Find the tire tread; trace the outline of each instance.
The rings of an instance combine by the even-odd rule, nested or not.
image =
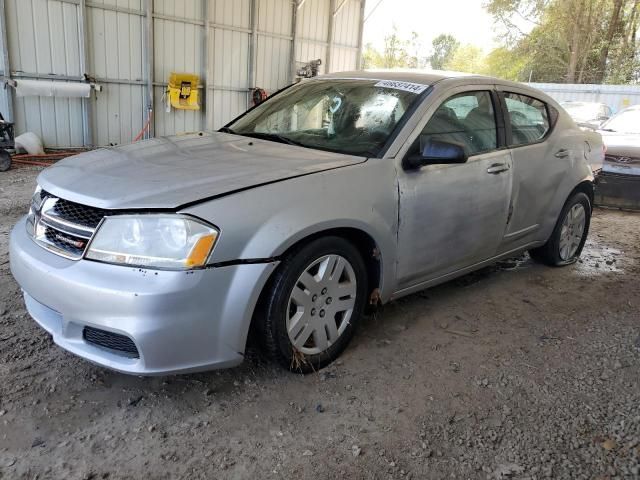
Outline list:
[[[309,373],[324,367],[336,358],[346,347],[364,311],[364,297],[366,293],[366,268],[360,254],[353,244],[341,237],[333,236],[326,236],[293,248],[283,259],[265,288],[257,310],[256,327],[259,337],[259,341],[267,357],[287,369],[303,373]],[[319,256],[323,255],[332,248],[342,251],[342,254],[352,257],[350,261],[356,273],[360,272],[358,280],[358,293],[356,299],[356,304],[350,320],[350,327],[328,351],[317,355],[302,357],[310,362],[294,366],[293,357],[285,353],[284,336],[276,322],[281,318],[278,314],[284,300],[282,292],[292,275],[298,275],[301,261],[315,255]],[[285,343],[291,348],[287,335]]]

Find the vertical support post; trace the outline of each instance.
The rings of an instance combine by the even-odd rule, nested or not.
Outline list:
[[[11,72],[9,54],[8,39],[6,19],[5,0],[0,0],[0,32],[2,44],[3,74],[7,79],[11,79]],[[6,120],[10,122],[14,122],[13,101],[13,89],[5,84],[6,97],[7,105]]]
[[[208,120],[209,114],[207,106],[208,105],[209,89],[209,31],[210,27],[209,16],[209,0],[204,0],[202,14],[204,21],[204,29],[202,37],[203,45],[202,49],[201,70],[201,82],[203,86],[203,94],[201,98],[201,130],[205,130],[209,129],[209,124]]]
[[[364,30],[365,8],[365,0],[360,0],[359,30],[358,45],[356,64],[356,70],[362,70],[363,50],[363,36]]]
[[[251,33],[249,48],[250,48],[249,83],[249,88],[254,88],[256,85],[255,73],[257,65],[257,35],[258,13],[258,0],[251,0],[250,9]]]
[[[250,8],[251,30],[251,34],[249,48],[250,52],[249,59],[249,70],[248,74],[249,82],[249,88],[250,90],[256,87],[257,51],[257,37],[258,15],[258,0],[251,0]],[[247,98],[247,108],[250,108],[250,96],[248,93]]]
[[[329,20],[327,42],[326,64],[325,69],[325,73],[330,73],[332,57],[333,45],[334,30],[335,22],[336,0],[330,0],[329,15]]]
[[[79,55],[80,75],[83,76],[88,73],[89,63],[89,54],[86,15],[86,0],[80,0],[78,7],[79,44]],[[94,138],[92,125],[91,104],[91,98],[81,98],[83,136],[83,146],[90,147],[94,146]]]
[[[145,0],[144,38],[143,46],[143,50],[146,79],[146,100],[147,118],[149,122],[148,130],[145,134],[145,138],[154,138],[154,126],[155,122],[154,115],[154,88],[153,84],[154,70],[154,51],[153,0]]]
[[[297,29],[297,22],[298,0],[294,0],[291,2],[292,6],[292,36],[290,58],[290,75],[289,82],[292,84],[296,76],[296,51]]]

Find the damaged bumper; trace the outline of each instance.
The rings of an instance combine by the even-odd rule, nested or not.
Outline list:
[[[24,218],[12,230],[10,242],[10,259],[12,273],[23,290],[26,306],[31,316],[52,335],[54,342],[69,351],[97,364],[128,374],[153,375],[187,372],[235,366],[241,362],[253,311],[263,287],[277,263],[244,264],[190,271],[159,271],[104,264],[85,260],[73,261],[50,253],[38,246],[27,236]]]

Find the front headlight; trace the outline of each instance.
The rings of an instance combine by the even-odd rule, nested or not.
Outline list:
[[[38,185],[37,185],[31,200],[31,208],[35,210],[35,211],[39,211],[40,208],[43,200],[42,188]]]
[[[36,213],[39,212],[43,201],[42,194],[42,189],[38,184],[37,186],[31,200],[30,206],[26,221],[26,227],[27,231],[30,236],[35,236],[35,221]]]
[[[162,214],[151,214],[149,215],[120,215],[105,217],[89,246],[85,258],[116,264],[173,269],[189,269],[205,266],[219,234],[218,230],[196,220],[178,215]]]

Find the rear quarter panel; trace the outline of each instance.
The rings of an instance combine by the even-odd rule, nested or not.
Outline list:
[[[548,239],[554,228],[563,207],[572,192],[581,182],[588,181],[593,182],[594,178],[591,162],[594,151],[602,151],[602,140],[596,132],[585,131],[577,126],[567,113],[553,100],[548,97],[543,98],[541,91],[540,97],[559,111],[559,117],[551,137],[558,148],[564,148],[570,150],[570,155],[567,160],[563,175],[553,193],[543,220],[540,239],[543,243]],[[549,152],[551,156],[555,152]],[[595,132],[596,136],[590,135]]]
[[[604,154],[605,152],[603,140],[601,134],[593,130],[586,128],[581,129],[585,136],[585,158],[588,164],[589,164],[594,175],[598,172],[602,170],[604,162]]]

